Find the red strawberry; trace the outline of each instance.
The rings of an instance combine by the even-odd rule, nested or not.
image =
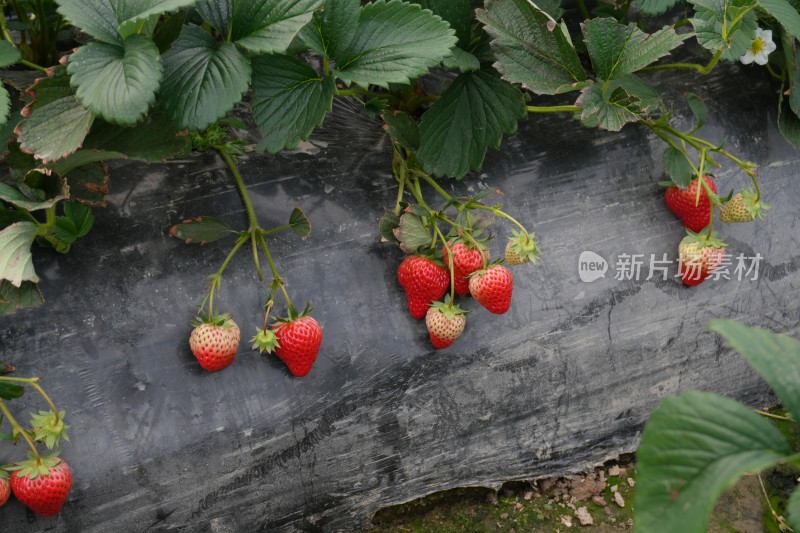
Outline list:
[[[4,472],[0,474],[0,508],[8,501],[11,491],[9,480],[4,476]]]
[[[489,257],[489,251],[476,249],[471,248],[461,241],[449,244],[453,254],[454,278],[454,289],[457,294],[463,296],[469,294],[469,276],[474,272],[484,267],[484,255],[487,261]],[[449,268],[450,260],[447,252],[447,248],[443,246],[442,251],[445,268],[449,275]]]
[[[306,376],[311,369],[317,357],[323,338],[322,327],[312,316],[308,316],[304,314],[297,318],[280,319],[277,323],[272,326],[272,330],[275,334],[277,342],[274,353],[285,363],[292,374],[298,377]]]
[[[697,234],[711,222],[711,203],[706,190],[700,184],[696,177],[687,188],[670,187],[666,190],[665,199],[668,208],[681,219],[687,229]],[[716,194],[715,182],[708,176],[702,176],[711,191]],[[698,187],[701,188],[698,202]]]
[[[485,270],[478,271],[471,276],[469,286],[472,296],[488,310],[493,313],[500,314],[507,312],[510,307],[513,289],[513,276],[510,270],[502,265],[496,264]]]
[[[201,318],[195,323],[195,327],[191,334],[189,342],[192,352],[204,369],[211,372],[221,370],[232,363],[237,352],[240,340],[240,331],[237,325],[227,314]]]
[[[58,515],[68,496],[72,483],[72,477],[70,469],[66,462],[54,456],[49,457],[42,457],[38,463],[36,459],[30,459],[19,464],[11,475],[11,487],[15,497],[37,514],[46,517]]]
[[[719,266],[723,260],[725,244],[714,236],[700,235],[689,232],[687,236],[681,242],[679,246],[680,272],[683,283],[688,286],[698,285],[710,276]]]
[[[444,268],[426,257],[414,255],[405,258],[398,267],[398,281],[405,291],[407,296],[409,310],[413,318],[418,319],[424,318],[431,303],[444,295],[450,285],[450,277],[448,271]]]
[[[426,313],[426,324],[429,334],[431,342],[435,348],[440,349],[449,346],[463,333],[466,321],[465,312],[457,305],[452,305],[448,299],[444,302],[435,301]]]

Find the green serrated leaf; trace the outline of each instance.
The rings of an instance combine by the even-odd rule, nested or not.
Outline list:
[[[736,61],[749,49],[758,27],[756,11],[752,10],[747,11],[736,25],[732,26],[733,20],[755,3],[751,0],[688,0],[695,7],[695,16],[690,20],[695,30],[698,43],[705,48],[713,52],[722,51],[721,58],[728,61]],[[727,21],[728,32],[726,41],[722,36],[722,21]]]
[[[189,151],[189,137],[183,132],[179,132],[175,124],[162,112],[155,112],[150,114],[144,122],[132,128],[124,128],[99,121],[95,123],[84,143],[84,148],[101,151],[118,153],[130,158],[151,162],[158,162]],[[106,157],[103,159],[111,159],[114,157]]]
[[[24,221],[13,224],[0,231],[0,280],[7,280],[15,287],[21,287],[22,283],[26,281],[38,283],[39,279],[34,269],[30,248],[37,234],[37,225],[31,222]]]
[[[37,284],[29,281],[24,281],[18,288],[6,280],[0,280],[0,315],[8,315],[12,314],[18,310],[37,306],[43,304],[44,300]]]
[[[64,215],[72,221],[77,230],[76,235],[78,238],[86,236],[93,226],[95,218],[94,214],[91,208],[84,204],[71,201],[63,203]]]
[[[108,122],[125,126],[133,126],[141,120],[155,100],[155,93],[160,84],[163,69],[159,59],[159,50],[150,38],[140,35],[133,35],[124,40],[121,46],[98,42],[89,43],[82,46],[70,57],[68,67],[72,85],[76,88],[76,95],[83,105]]]
[[[467,49],[470,45],[471,41],[472,25],[472,8],[470,0],[419,0],[418,3],[427,9],[430,9],[433,13],[449,23],[450,27],[454,29],[458,40],[458,46],[463,49]]]
[[[786,503],[787,521],[790,526],[796,531],[800,530],[800,488],[796,487]]]
[[[346,83],[354,83],[365,86],[372,84],[387,88],[390,83],[408,83],[443,61],[457,41],[453,30],[443,21],[418,5],[405,3],[399,0],[377,0],[361,8],[356,33],[345,50],[337,50],[336,61],[336,75]]]
[[[248,59],[231,43],[218,44],[211,35],[194,25],[188,25],[170,50],[162,58],[164,65],[164,78],[161,91],[162,105],[178,127],[201,130],[222,117],[240,101],[250,82],[251,68]]]
[[[652,414],[644,430],[641,444],[637,452],[637,482],[634,506],[635,529],[652,533],[698,533],[706,531],[708,519],[714,502],[724,490],[743,474],[757,472],[776,463],[792,452],[782,435],[772,424],[738,402],[715,394],[699,392],[688,392],[679,396],[665,399]]]
[[[360,10],[360,0],[326,0],[322,9],[315,12],[313,18],[301,31],[299,35],[306,44],[315,51],[326,57],[333,57],[341,55],[356,35]]]
[[[34,169],[27,173],[23,179],[23,183],[17,185],[21,188],[12,187],[4,183],[0,183],[0,199],[20,208],[30,211],[45,209],[51,207],[60,201],[67,198],[69,190],[65,180],[57,175],[38,169]],[[25,194],[29,189],[38,192],[36,196]],[[25,189],[23,192],[20,188]]]
[[[186,12],[182,11],[168,17],[155,31],[152,38],[160,53],[162,54],[166,52],[178,38],[183,28],[186,17]]]
[[[310,21],[314,10],[322,5],[322,0],[240,0],[234,4],[232,23],[232,40],[239,46],[251,52],[259,54],[278,53],[284,53],[298,32]]]
[[[8,120],[11,110],[11,97],[4,84],[0,82],[0,126],[4,125]]]
[[[334,79],[330,76],[320,77],[314,69],[301,60],[282,55],[267,55],[253,58],[253,84],[254,96],[252,105],[255,122],[263,134],[263,138],[258,148],[273,153],[286,149],[294,148],[300,141],[308,139],[314,128],[322,124],[326,115],[332,108],[333,97],[336,90]]]
[[[648,16],[655,16],[664,14],[678,4],[679,0],[636,0],[636,5],[641,13]]]
[[[611,131],[619,131],[625,124],[635,122],[654,108],[659,96],[641,81],[631,75],[617,80],[604,90],[602,79],[584,89],[576,102],[581,109],[581,122],[586,127],[597,127]],[[629,83],[617,83],[625,80]]]
[[[22,386],[10,383],[4,382],[0,382],[0,398],[7,400],[12,400],[20,397],[24,394],[25,390]]]
[[[723,336],[733,348],[739,352],[773,389],[783,405],[796,420],[800,420],[800,359],[800,341],[785,335],[779,335],[763,329],[747,327],[733,320],[714,320],[708,324],[709,329]]]
[[[311,234],[311,226],[310,222],[304,213],[300,208],[295,207],[290,215],[289,224],[293,232],[301,238],[305,239]]]
[[[65,177],[70,190],[70,199],[80,202],[88,206],[101,207],[105,207],[109,180],[110,175],[108,165],[103,161],[99,161],[93,163],[82,165],[69,171]]]
[[[11,43],[2,39],[0,42],[0,68],[5,68],[18,62],[21,58],[21,52]]]
[[[2,114],[4,109],[4,119],[0,121],[0,153],[4,150],[12,136],[15,138],[14,130],[22,118],[20,112],[24,106],[22,101],[19,96],[19,92],[14,88],[1,83],[0,86],[0,92],[5,92],[6,97],[8,97],[8,104],[4,107],[0,104],[0,114]],[[0,99],[6,98],[0,95]]]
[[[694,172],[686,158],[681,152],[672,147],[667,147],[662,157],[662,165],[665,172],[671,178],[673,183],[680,187],[688,187],[694,176]]]
[[[65,67],[56,68],[52,76],[39,79],[32,88],[34,100],[23,109],[23,115],[28,117],[18,124],[20,147],[24,152],[31,153],[37,158],[46,162],[65,157],[79,148],[89,130],[94,119],[92,112],[84,108],[74,95]]]
[[[420,136],[419,127],[416,121],[406,113],[401,111],[384,112],[382,117],[386,124],[386,129],[391,137],[409,150],[417,150],[420,144]]]
[[[195,7],[198,12],[204,20],[210,24],[219,34],[227,36],[228,34],[233,14],[233,0],[198,0]]]
[[[691,111],[695,119],[694,131],[699,130],[705,122],[708,112],[707,107],[703,100],[697,95],[695,93],[689,92],[687,95],[687,101]]]
[[[490,69],[481,71],[461,74],[431,107],[423,114],[420,125],[420,146],[417,155],[425,171],[443,176],[464,176],[470,169],[477,170],[481,167],[488,148],[499,149],[503,136],[516,132],[518,120],[527,115],[520,90],[502,79]]]
[[[688,35],[678,35],[670,25],[652,34],[648,34],[639,30],[635,24],[623,25],[612,18],[597,18],[586,21],[582,28],[584,40],[598,77],[605,80],[610,80],[636,71],[647,66],[668,54],[673,49],[680,45]]]
[[[140,23],[153,23],[160,15],[178,10],[182,8],[192,6],[196,0],[56,0],[59,5],[58,11],[72,24],[92,36],[98,41],[113,44],[122,42],[124,38],[136,33]]]
[[[392,211],[386,210],[383,217],[382,216],[379,222],[379,230],[383,240],[388,242],[399,243],[399,240],[395,234],[395,230],[398,228],[400,219],[398,215],[394,214]]]
[[[768,13],[774,17],[789,34],[800,40],[800,14],[796,8],[787,0],[758,0],[758,4]]]
[[[404,213],[399,219],[398,227],[394,231],[395,236],[400,243],[401,248],[408,253],[412,253],[417,250],[420,246],[430,245],[431,241],[431,233],[420,217],[410,213]]]
[[[188,220],[174,226],[170,230],[171,235],[185,241],[188,244],[204,244],[218,240],[237,233],[221,220],[216,218],[203,216]]]
[[[53,229],[53,235],[60,241],[65,244],[71,244],[78,238],[77,234],[78,230],[73,221],[67,217],[63,216],[57,216],[55,222]]]
[[[561,0],[537,0],[533,3],[535,3],[536,7],[543,11],[555,20],[561,19],[566,12],[561,6]]]
[[[492,36],[491,48],[497,60],[496,67],[508,81],[518,83],[538,94],[556,94],[578,90],[585,86],[586,74],[571,42],[550,16],[526,0],[497,0],[487,4],[487,10],[476,10],[476,16],[485,26],[486,32]]]
[[[475,56],[465,51],[458,47],[454,47],[451,51],[451,55],[445,58],[442,63],[445,68],[451,70],[458,70],[463,73],[466,72],[476,71],[480,69],[480,62]]]

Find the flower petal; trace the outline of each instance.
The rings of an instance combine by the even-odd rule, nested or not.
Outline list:
[[[768,61],[768,59],[767,54],[762,52],[763,53],[756,54],[754,58],[755,63],[759,65],[765,65]]]
[[[777,46],[774,42],[770,41],[769,41],[765,43],[765,47],[764,52],[767,54],[771,53],[776,50]]]
[[[748,50],[742,57],[741,55],[740,62],[743,64],[750,64],[754,61],[754,56],[752,52]]]
[[[772,42],[772,30],[762,30],[760,34],[760,35],[765,42]]]

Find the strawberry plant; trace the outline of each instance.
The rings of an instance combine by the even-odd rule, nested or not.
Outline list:
[[[723,336],[732,348],[739,352],[772,388],[791,417],[784,417],[764,412],[757,413],[740,403],[716,394],[692,391],[663,400],[647,422],[637,454],[637,480],[634,518],[636,530],[658,533],[699,533],[707,531],[709,516],[717,498],[742,475],[757,473],[778,463],[800,466],[800,451],[788,443],[783,434],[764,417],[775,417],[796,423],[800,418],[800,341],[784,335],[777,335],[768,331],[744,326],[732,320],[714,320],[709,325],[709,329]],[[788,524],[783,524],[780,531],[800,528],[800,490],[796,489],[788,501]]]
[[[460,179],[481,168],[488,150],[500,148],[504,137],[515,134],[519,121],[553,113],[586,127],[613,132],[636,125],[662,141],[667,204],[693,233],[706,236],[690,246],[704,258],[710,242],[717,251],[725,245],[712,231],[716,210],[724,223],[757,220],[769,206],[762,200],[755,165],[699,134],[709,110],[696,93],[685,95],[695,123],[683,130],[651,82],[652,73],[668,71],[700,79],[726,61],[753,65],[781,83],[778,124],[788,141],[800,146],[800,101],[793,90],[796,79],[796,40],[800,35],[800,13],[786,0],[721,0],[714,5],[692,0],[679,7],[674,0],[633,0],[568,11],[557,1],[497,0],[373,0],[146,0],[138,2],[93,2],[86,0],[56,0],[42,33],[69,26],[86,37],[83,44],[38,66],[28,51],[31,31],[9,23],[34,12],[28,3],[11,3],[0,43],[0,66],[43,70],[48,74],[31,84],[11,79],[0,88],[0,136],[9,141],[5,163],[9,170],[0,191],[0,311],[6,313],[43,302],[29,247],[38,242],[63,253],[91,228],[91,207],[103,206],[109,183],[109,159],[130,158],[153,162],[194,151],[214,150],[229,168],[247,213],[247,227],[237,230],[215,217],[202,215],[174,226],[171,233],[189,243],[210,243],[228,236],[235,240],[229,255],[211,279],[197,323],[234,331],[228,317],[214,307],[224,271],[239,250],[249,248],[260,280],[265,258],[272,277],[265,306],[267,319],[252,341],[259,351],[280,350],[274,333],[307,316],[295,309],[264,237],[286,228],[306,237],[311,226],[302,211],[296,210],[286,226],[261,229],[236,163],[248,150],[275,154],[306,141],[330,113],[336,98],[354,101],[386,131],[397,195],[378,226],[383,240],[397,245],[414,260],[402,260],[397,274],[414,318],[425,318],[431,306],[461,321],[455,297],[472,295],[493,313],[505,313],[511,304],[513,277],[506,267],[491,261],[492,222],[500,220],[511,227],[502,249],[494,252],[510,266],[537,262],[540,252],[535,233],[496,204],[487,203],[488,192],[467,198],[451,194],[450,178]],[[721,197],[710,171],[725,163],[738,169],[753,182],[750,188]],[[709,55],[705,63],[674,61],[675,51],[690,39]],[[255,127],[261,137],[253,146],[236,139],[236,130]],[[286,316],[268,324],[278,294],[285,300]],[[677,22],[656,29],[649,18],[667,13]],[[715,261],[702,261],[702,279],[713,273]],[[210,366],[216,368],[233,357],[227,352]]]
[[[0,440],[4,440],[16,445],[23,441],[28,447],[27,459],[4,465],[0,469],[0,506],[4,505],[12,492],[17,499],[37,514],[45,517],[57,515],[66,501],[72,484],[72,473],[66,462],[60,458],[58,451],[42,456],[36,444],[42,444],[50,451],[63,439],[69,441],[66,431],[69,427],[64,423],[65,411],[58,409],[39,383],[41,378],[21,378],[2,375],[15,370],[9,365],[0,361]],[[23,396],[27,387],[34,389],[47,403],[50,410],[32,414],[29,428],[23,427],[9,409],[8,402]],[[8,425],[10,433],[5,432]]]

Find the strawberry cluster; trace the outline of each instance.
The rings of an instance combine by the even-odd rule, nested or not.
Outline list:
[[[727,198],[720,198],[717,194],[717,187],[712,177],[707,175],[692,180],[686,188],[670,184],[665,193],[665,201],[667,206],[683,223],[687,230],[687,236],[683,238],[679,246],[679,272],[683,283],[688,286],[698,285],[710,277],[723,262],[724,250],[728,245],[718,238],[713,229],[713,212],[715,207],[720,210],[720,221],[727,223],[749,222],[763,218],[763,211],[771,207],[761,200],[755,175],[751,174],[757,191],[746,189],[736,194],[730,193]]]

